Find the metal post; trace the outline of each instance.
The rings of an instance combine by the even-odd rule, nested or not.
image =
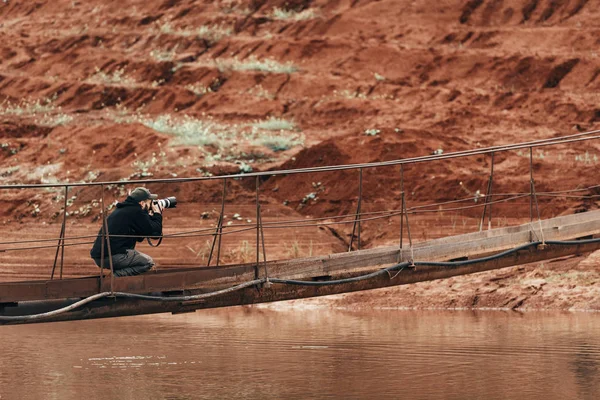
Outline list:
[[[405,217],[406,221],[407,232],[409,241],[409,245],[411,252],[411,261],[414,261],[414,254],[412,240],[411,234],[409,221],[408,219],[408,215],[405,197],[404,196],[403,207],[403,213]]]
[[[529,147],[530,158],[529,162],[530,168],[530,205],[529,210],[530,222],[530,226],[531,226],[533,219],[533,189],[534,191],[533,184],[533,156],[532,147]],[[533,230],[530,230],[530,242],[534,241],[533,240]]]
[[[64,257],[64,240],[66,228],[67,205],[68,187],[69,186],[65,186],[64,202],[63,207],[63,218],[60,235],[58,243],[51,275],[51,279],[52,281],[57,263],[59,251],[62,247],[61,257],[60,278],[62,280],[63,263]]]
[[[69,190],[68,186],[65,186],[64,210],[63,217],[63,226],[62,233],[63,231],[62,240],[61,256],[60,267],[60,279],[64,278],[63,277],[64,254],[65,244],[66,225],[67,209],[67,204],[68,190]]]
[[[533,158],[532,147],[529,148],[530,152],[530,203],[530,224],[533,220],[533,190],[534,192],[533,183]]]
[[[409,221],[408,216],[406,200],[404,192],[404,190],[402,190],[403,194],[402,199],[402,205],[403,209],[402,210],[402,214],[404,215],[406,222],[407,231],[409,242],[409,246],[411,253],[411,259],[412,267],[414,267],[414,253],[411,234]]]
[[[263,259],[265,272],[265,276],[268,280],[268,269],[267,264],[266,251],[264,233],[262,221],[262,212],[260,206],[259,209],[259,216],[260,234],[262,239]]]
[[[401,187],[401,211],[400,218],[401,216],[400,225],[400,240],[399,251],[397,261],[398,263],[402,260],[403,241],[403,234],[404,214],[405,204],[404,181],[404,165],[402,164],[400,165]]]
[[[532,223],[533,215],[532,204],[534,201],[539,224],[542,246],[545,246],[545,240],[541,221],[541,217],[535,188],[535,182],[533,176],[532,150],[532,149],[530,147],[530,190],[531,194],[530,199],[530,221],[531,227],[530,238],[533,242],[532,232],[533,234],[533,228]]]
[[[355,219],[349,245],[348,251],[352,251],[352,246],[357,227],[358,225],[357,246],[357,250],[360,250],[360,235],[361,231],[360,220],[362,196],[362,182],[363,170],[361,167],[359,170],[359,192],[358,197],[357,210],[355,215]]]
[[[494,162],[494,154],[492,151],[491,156],[491,170],[488,182],[484,207],[480,223],[480,231],[484,230],[483,229],[483,225],[485,218],[486,213],[489,205],[488,226],[488,230],[492,229],[491,228],[492,210],[492,186],[493,182]]]
[[[111,293],[114,292],[114,269],[112,260],[112,256],[110,242],[110,234],[108,230],[107,219],[105,210],[104,191],[104,186],[102,183],[101,188],[102,190],[101,197],[103,224],[103,234],[104,236],[103,241],[106,241],[106,244],[108,252],[108,256],[111,274],[110,284],[111,288]],[[101,262],[103,269],[104,265],[104,259]]]
[[[103,270],[105,254],[105,242],[104,237],[105,239],[104,224],[104,217],[105,213],[104,206],[104,200],[102,194],[101,195],[102,199],[101,212],[102,224],[100,232],[101,240],[101,257],[100,261],[101,261],[100,265],[101,265],[100,269],[99,278],[99,293],[102,292],[103,282]]]
[[[259,279],[259,272],[258,265],[259,267],[260,248],[259,250],[260,242],[260,229],[259,222],[260,214],[259,191],[259,176],[257,175],[255,180],[256,186],[256,256],[255,275],[255,279]]]
[[[220,216],[219,217],[218,222],[210,252],[207,264],[208,267],[210,264],[217,239],[219,243],[217,257],[216,266],[218,266],[219,262],[220,251],[221,243],[223,219],[225,202],[226,192],[226,186],[227,178],[223,178],[223,183],[222,200]]]

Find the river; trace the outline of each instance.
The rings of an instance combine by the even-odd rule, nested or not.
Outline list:
[[[1,400],[24,399],[98,400],[131,399],[516,399],[597,399],[600,394],[600,313],[524,313],[493,311],[387,311],[355,312],[319,309],[237,307],[176,315],[167,314],[86,321],[0,327],[2,338],[0,357],[0,396]]]

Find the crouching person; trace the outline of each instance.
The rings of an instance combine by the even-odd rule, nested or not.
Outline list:
[[[162,235],[162,209],[159,205],[152,202],[157,196],[144,187],[138,187],[132,191],[124,201],[117,203],[116,208],[107,218],[108,232],[110,236],[110,247],[112,258],[113,271],[115,276],[128,276],[141,274],[151,269],[154,265],[154,260],[149,256],[134,249],[137,242],[141,242],[146,237],[157,237]],[[103,230],[101,228],[90,252],[91,257],[98,267],[110,269],[108,246],[105,240],[104,247],[104,259],[102,263],[102,252]]]

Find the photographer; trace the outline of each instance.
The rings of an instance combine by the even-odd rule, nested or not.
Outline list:
[[[162,206],[153,202],[158,196],[142,186],[132,191],[124,201],[117,203],[116,209],[107,219],[108,232],[110,236],[110,246],[114,276],[125,276],[138,275],[151,269],[154,264],[152,257],[135,250],[136,242],[141,242],[146,237],[158,237],[162,235]],[[109,255],[107,243],[104,243],[104,261],[103,266],[101,258],[103,229],[101,228],[90,252],[91,257],[100,268],[110,269]],[[132,237],[122,237],[128,234]]]

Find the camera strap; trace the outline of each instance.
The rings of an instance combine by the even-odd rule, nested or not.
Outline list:
[[[151,238],[146,238],[148,243],[151,247],[157,247],[161,244],[163,237],[161,236],[158,241],[156,245],[152,244],[151,240],[149,239]]]

